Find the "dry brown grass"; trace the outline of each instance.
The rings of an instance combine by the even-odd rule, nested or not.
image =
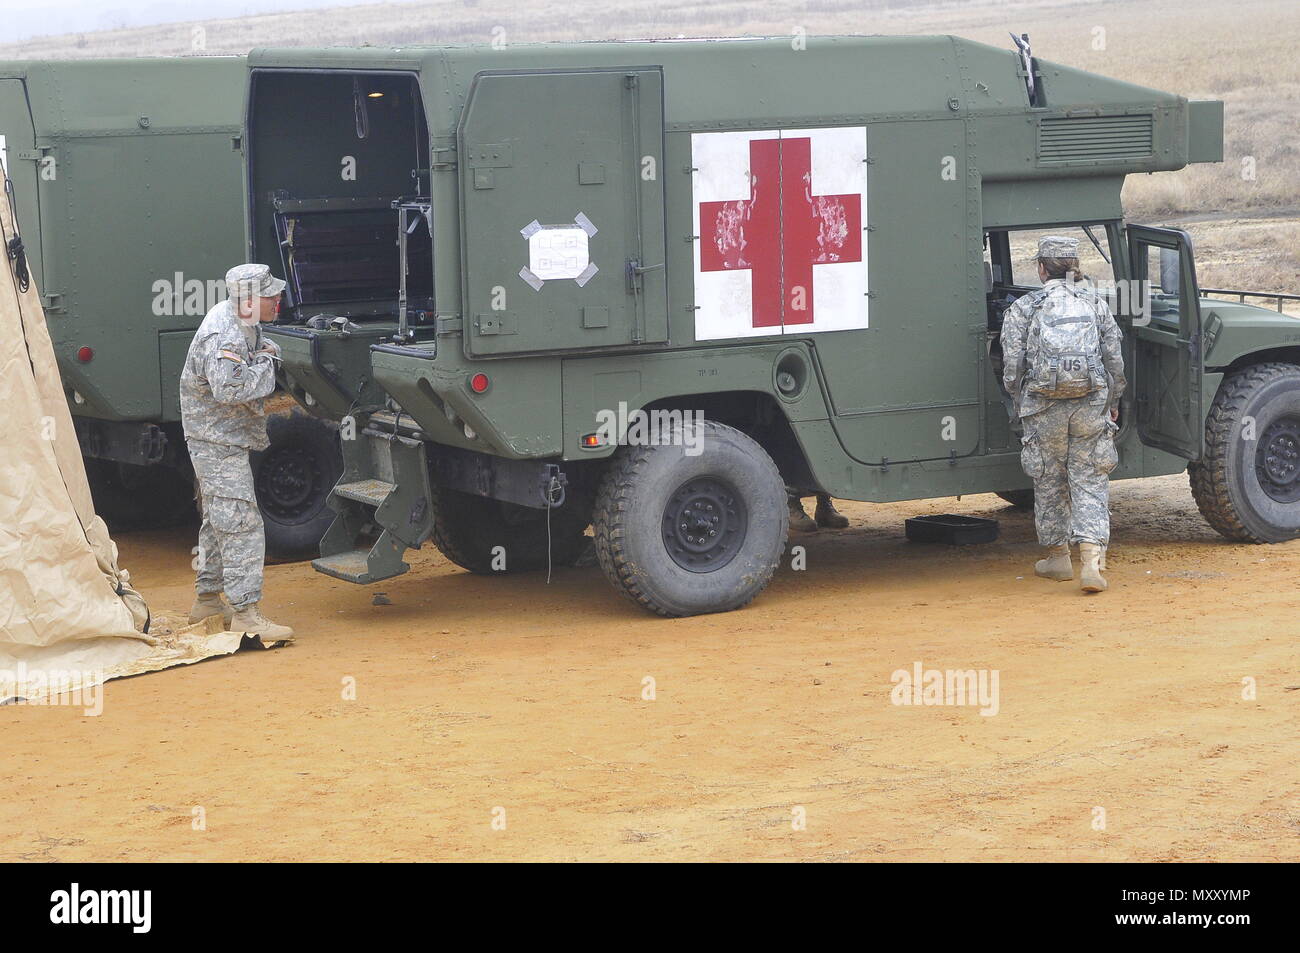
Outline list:
[[[562,5],[537,0],[436,0],[259,16],[203,23],[207,52],[244,52],[259,46],[408,45],[422,43],[486,43],[501,26],[509,43],[643,37],[782,34],[801,28],[811,34],[846,33],[901,34],[952,33],[1000,46],[1009,45],[1008,30],[1030,33],[1036,53],[1047,59],[1195,98],[1213,98],[1225,101],[1225,162],[1129,179],[1124,200],[1131,218],[1152,221],[1178,216],[1247,212],[1300,219],[1300,4],[1295,0],[1019,0],[1014,4],[984,0],[751,0],[705,3],[695,0],[570,0]],[[181,24],[45,38],[0,48],[0,58],[173,55],[191,52],[194,24]],[[1202,258],[1203,275],[1218,275],[1222,267],[1235,267],[1233,285],[1241,284],[1245,267],[1271,290],[1300,290],[1294,230],[1260,224],[1249,263]],[[1243,175],[1243,160],[1253,161],[1254,177]],[[1219,246],[1217,241],[1202,241],[1202,255]],[[1231,233],[1244,239],[1251,230],[1243,226]],[[1221,232],[1223,222],[1204,227]]]
[[[1197,276],[1203,288],[1223,288],[1300,293],[1300,223],[1272,218],[1258,219],[1232,219],[1199,225],[1192,229],[1196,240]],[[1287,302],[1282,310],[1300,317],[1300,302]],[[1276,302],[1251,300],[1250,303],[1272,308]]]

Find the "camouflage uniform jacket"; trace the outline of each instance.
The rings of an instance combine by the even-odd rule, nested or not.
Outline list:
[[[196,333],[188,351],[180,379],[180,405],[184,433],[187,439],[262,451],[268,446],[264,400],[275,388],[275,364],[269,351],[279,354],[276,345],[263,338],[260,327],[246,328],[239,320],[232,304],[228,299],[216,305],[208,312]]]
[[[1026,417],[1042,411],[1052,403],[1052,399],[1024,392],[1025,379],[1036,358],[1037,335],[1034,316],[1052,317],[1087,313],[1093,315],[1098,325],[1102,362],[1108,378],[1109,407],[1116,407],[1126,387],[1119,328],[1105,300],[1086,284],[1069,285],[1064,279],[1051,279],[1040,289],[1021,296],[1006,311],[1001,332],[1003,359],[1003,383],[1014,400],[1017,416]]]

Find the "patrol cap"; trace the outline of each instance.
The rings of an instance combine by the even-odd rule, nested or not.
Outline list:
[[[285,281],[272,276],[269,266],[255,263],[244,263],[231,268],[225,275],[225,280],[228,297],[234,300],[245,299],[253,296],[270,298],[278,296],[285,287]]]
[[[1079,242],[1077,238],[1062,236],[1048,236],[1040,237],[1036,259],[1049,258],[1079,258]]]

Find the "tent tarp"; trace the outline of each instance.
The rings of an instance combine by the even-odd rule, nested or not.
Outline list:
[[[0,403],[6,420],[0,427],[0,699],[23,694],[18,673],[24,673],[33,686],[50,683],[41,672],[78,672],[85,681],[96,681],[196,660],[201,644],[212,643],[205,656],[229,653],[239,647],[240,634],[189,632],[183,649],[148,634],[148,608],[118,564],[118,552],[102,519],[95,514],[85,468],[35,283],[22,290],[11,261],[5,261],[0,273]],[[15,217],[7,187],[0,208],[0,226],[6,246],[15,235]]]

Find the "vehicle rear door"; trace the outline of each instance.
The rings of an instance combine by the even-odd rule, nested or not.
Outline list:
[[[475,358],[667,341],[667,320],[663,186],[663,76],[658,68],[541,71],[484,71],[475,78],[458,130],[459,171],[462,201],[462,258],[467,352]]]

